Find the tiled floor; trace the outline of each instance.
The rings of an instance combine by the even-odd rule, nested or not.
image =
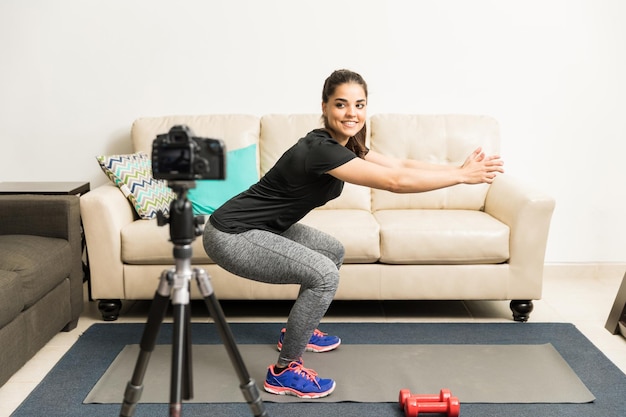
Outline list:
[[[543,299],[535,302],[535,308],[531,316],[531,322],[569,322],[574,324],[626,374],[626,339],[618,335],[611,335],[604,327],[626,268],[622,265],[582,266],[555,266],[546,266]],[[472,322],[481,321],[505,322],[512,320],[507,302],[496,301],[436,302],[334,302],[323,321],[407,321],[411,322],[448,321]],[[0,417],[8,417],[86,329],[95,322],[101,322],[96,303],[86,301],[85,311],[76,330],[68,333],[60,333],[53,339],[0,389]],[[283,321],[290,307],[290,303],[246,303],[222,302],[225,313],[229,322],[264,321]],[[149,302],[126,303],[119,322],[145,322]],[[207,315],[204,304],[200,302],[192,304],[193,321],[207,321]]]

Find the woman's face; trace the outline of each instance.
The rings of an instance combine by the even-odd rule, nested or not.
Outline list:
[[[345,83],[336,87],[334,94],[328,98],[328,102],[322,104],[322,111],[328,122],[328,126],[332,131],[332,135],[335,140],[344,145],[350,137],[355,135],[363,128],[366,118],[366,109],[367,101],[363,87],[359,84],[355,83]]]

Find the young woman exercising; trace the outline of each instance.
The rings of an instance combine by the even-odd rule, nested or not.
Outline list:
[[[324,128],[311,131],[283,154],[272,169],[250,188],[229,200],[211,215],[204,231],[203,242],[206,252],[218,265],[236,275],[265,283],[300,285],[300,290],[278,342],[280,352],[277,362],[268,368],[264,388],[270,393],[295,395],[304,398],[319,398],[330,394],[335,388],[335,380],[320,378],[313,370],[305,368],[301,358],[305,350],[323,352],[335,349],[341,342],[340,338],[322,333],[316,329],[335,295],[339,280],[339,269],[343,262],[344,248],[338,240],[318,230],[298,223],[308,212],[339,196],[345,182],[400,193],[415,193],[438,189],[458,184],[491,183],[499,172],[503,172],[500,156],[486,156],[479,147],[458,167],[436,165],[414,160],[403,160],[370,151],[365,145],[367,93],[367,86],[360,74],[347,70],[336,70],[325,81],[322,93],[322,114]]]

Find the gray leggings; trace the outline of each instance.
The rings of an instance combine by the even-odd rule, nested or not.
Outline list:
[[[216,229],[207,221],[203,236],[203,245],[209,257],[221,267],[238,276],[266,283],[281,284],[300,284],[300,292],[289,314],[284,342],[277,362],[278,366],[287,366],[290,362],[301,358],[309,340],[328,308],[336,292],[339,280],[339,269],[343,261],[344,248],[338,240],[316,229],[297,223],[280,235],[262,230],[252,230],[237,234],[224,233]]]

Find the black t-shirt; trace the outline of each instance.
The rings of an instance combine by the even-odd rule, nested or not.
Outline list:
[[[342,165],[356,157],[354,153],[334,140],[326,130],[317,129],[312,131],[285,152],[273,167],[255,184],[247,190],[232,198],[216,210],[210,217],[211,224],[220,231],[231,233],[239,233],[253,229],[261,229],[280,234],[302,218],[310,211],[339,196],[343,188],[344,182],[326,173],[330,170]]]

